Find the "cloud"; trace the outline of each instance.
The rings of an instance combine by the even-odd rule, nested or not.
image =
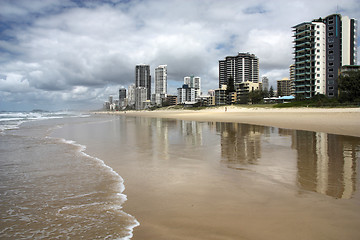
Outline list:
[[[223,1],[207,0],[182,1],[178,0],[167,1],[163,0],[153,1],[144,0],[124,1],[82,1],[60,0],[37,1],[17,0],[1,0],[0,25],[0,84],[1,108],[10,109],[15,101],[21,106],[32,109],[32,105],[40,105],[65,108],[82,107],[93,109],[107,99],[109,94],[116,95],[119,87],[133,83],[135,65],[141,63],[150,64],[152,76],[156,67],[161,64],[168,64],[169,91],[173,93],[181,86],[184,76],[193,74],[202,77],[203,92],[218,86],[218,61],[229,55],[235,55],[239,52],[248,52],[256,54],[259,58],[261,75],[268,75],[271,81],[288,76],[288,68],[292,61],[292,36],[291,27],[298,23],[334,13],[338,8],[342,14],[359,19],[360,10],[356,0],[344,0],[339,8],[336,0],[322,1],[271,1],[255,0],[250,2],[227,0]]]

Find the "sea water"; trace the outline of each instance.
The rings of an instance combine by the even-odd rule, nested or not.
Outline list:
[[[61,128],[66,121],[79,122],[87,121],[87,114],[64,112],[0,112],[0,212],[1,216],[0,233],[0,239],[131,239],[133,228],[139,224],[136,219],[123,211],[122,206],[126,200],[126,196],[122,193],[124,189],[123,179],[100,159],[90,156],[83,151],[87,147],[66,139],[48,137],[52,129]]]

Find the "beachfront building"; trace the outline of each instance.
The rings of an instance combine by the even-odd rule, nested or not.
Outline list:
[[[177,99],[179,98],[175,95],[167,95],[164,102],[166,102],[166,104],[171,106],[172,105],[177,105],[178,101]]]
[[[136,87],[135,90],[135,108],[136,110],[140,110],[144,109],[147,104],[145,104],[146,101],[150,101],[147,98],[148,89],[144,87]]]
[[[235,84],[236,94],[236,103],[243,104],[248,104],[250,99],[249,97],[249,93],[256,90],[261,90],[261,84],[247,81],[249,82],[244,82]]]
[[[156,68],[155,69],[155,94],[167,94],[167,65],[160,65]]]
[[[291,84],[291,95],[294,96],[295,94],[295,64],[293,64],[289,66],[289,73]]]
[[[222,85],[221,88],[215,90],[214,93],[215,101],[215,105],[226,105],[228,100],[227,87],[227,85]]]
[[[344,65],[352,65],[356,64],[357,58],[357,21],[346,16],[342,16],[339,14],[334,14],[323,18],[316,19],[310,22],[304,22],[293,27],[294,36],[295,70],[295,95],[306,98],[310,98],[317,94],[323,94],[329,97],[337,97],[338,93],[338,75],[340,67]]]
[[[177,88],[178,98],[178,103],[181,104],[192,104],[196,103],[195,90],[195,88],[192,88],[187,85],[188,84],[182,84],[184,85],[180,88]]]
[[[145,64],[140,64],[135,66],[135,87],[138,88],[146,88],[146,100],[150,100],[151,98],[151,83],[150,66]]]
[[[119,91],[119,107],[122,108],[126,107],[126,105],[127,105],[125,100],[126,98],[126,89],[124,88],[120,88]]]
[[[135,106],[135,84],[131,84],[128,88],[128,106],[132,108]]]
[[[152,101],[151,101],[153,105],[161,106],[167,93],[167,65],[160,65],[156,68],[155,69],[155,92],[156,93],[152,94]]]
[[[280,96],[290,96],[292,93],[292,82],[291,80],[287,78],[284,78],[280,80],[277,80],[277,95]]]
[[[188,76],[184,77],[184,84],[188,85],[189,88],[193,88],[195,92],[195,98],[198,98],[201,94],[201,78],[196,76]]]
[[[224,85],[228,85],[228,81],[231,77],[234,81],[234,84],[238,84],[244,82],[248,82],[259,83],[259,61],[257,57],[253,54],[247,53],[239,53],[235,56],[228,56],[223,60],[219,60],[219,89]]]

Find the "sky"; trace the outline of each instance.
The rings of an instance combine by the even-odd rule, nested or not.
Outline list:
[[[168,64],[168,94],[176,94],[176,89],[182,86],[184,77],[191,75],[200,76],[202,80],[202,91],[205,95],[209,89],[216,89],[218,85],[218,61],[228,56],[235,56],[239,52],[248,52],[256,55],[259,59],[260,77],[267,76],[272,86],[276,89],[276,80],[289,76],[289,67],[293,62],[292,26],[336,13],[360,20],[360,0],[298,0],[292,1],[284,0],[137,0],[132,1],[108,0],[0,0],[0,111],[26,111],[34,109],[53,110],[98,110],[111,94],[117,99],[119,87],[126,87],[135,82],[135,64],[150,64],[152,78],[158,65]]]

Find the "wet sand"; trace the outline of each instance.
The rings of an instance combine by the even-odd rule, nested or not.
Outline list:
[[[360,217],[358,213],[360,209],[360,198],[357,190],[350,199],[341,199],[300,188],[299,178],[310,173],[299,173],[299,161],[311,160],[307,167],[315,165],[314,170],[304,170],[315,173],[315,179],[322,175],[318,168],[321,159],[313,159],[313,152],[305,146],[295,153],[280,137],[273,139],[270,143],[262,142],[260,162],[265,163],[254,168],[247,164],[232,168],[222,163],[219,148],[224,148],[225,142],[212,142],[203,135],[203,144],[171,144],[165,147],[167,139],[156,140],[147,122],[157,121],[151,124],[156,131],[168,131],[160,120],[155,120],[151,117],[173,119],[249,123],[260,125],[354,136],[360,136],[360,109],[298,109],[294,110],[250,109],[234,109],[228,108],[226,113],[221,109],[206,111],[164,111],[119,113],[129,122],[140,121],[146,124],[127,125],[123,132],[135,131],[134,139],[130,136],[125,142],[112,145],[111,152],[100,149],[103,145],[94,149],[90,142],[86,143],[89,153],[102,159],[124,178],[128,200],[124,206],[124,211],[136,217],[140,224],[134,231],[134,239],[360,239]],[[356,188],[359,177],[358,153],[356,154],[354,167]],[[98,130],[97,138],[108,133]],[[249,130],[250,137],[258,130]],[[331,149],[327,139],[325,149]],[[225,131],[224,136],[228,136],[229,132]],[[111,149],[107,141],[107,150]],[[175,124],[175,120],[167,120]]]

